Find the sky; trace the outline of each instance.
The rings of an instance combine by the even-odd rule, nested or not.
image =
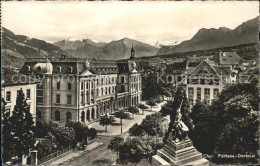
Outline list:
[[[257,1],[253,1],[211,2],[164,2],[160,1],[154,2],[118,2],[113,1],[109,2],[78,2],[72,1],[68,2],[64,1],[54,2],[38,2],[33,1],[27,2],[2,2],[2,26],[12,31],[16,34],[25,35],[29,37],[44,40],[51,43],[68,38],[88,39],[105,42],[109,42],[113,40],[118,40],[126,37],[147,43],[151,45],[155,45],[157,41],[182,41],[191,39],[200,28],[214,28],[225,27],[233,29],[245,21],[255,18],[259,15],[259,5]]]

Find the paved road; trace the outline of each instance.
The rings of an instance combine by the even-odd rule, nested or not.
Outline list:
[[[66,165],[92,165],[92,163],[96,160],[102,160],[107,159],[111,161],[111,163],[115,162],[117,158],[116,153],[117,152],[112,151],[107,148],[107,146],[112,138],[114,137],[112,136],[98,136],[97,140],[103,142],[103,145],[89,152],[83,152],[86,153],[77,158],[73,160],[66,163]],[[128,132],[123,133],[118,136],[124,137],[128,136]]]
[[[145,111],[145,115],[135,115],[135,118],[132,120],[123,120],[123,132],[124,133],[120,134],[120,126],[108,126],[108,132],[104,133],[98,133],[97,142],[101,142],[104,144],[103,145],[93,150],[88,152],[84,152],[80,157],[73,159],[65,163],[67,165],[92,165],[92,163],[96,160],[102,160],[107,159],[111,161],[111,163],[113,163],[117,160],[116,152],[112,151],[111,150],[107,148],[107,146],[110,142],[111,139],[116,135],[122,137],[126,137],[129,135],[128,132],[129,128],[135,123],[140,123],[145,116],[157,112],[161,109],[161,105],[165,103],[165,102],[158,104],[158,106],[153,108],[152,111]],[[104,130],[104,127],[99,125],[98,123],[94,123],[88,127],[93,127],[99,130]]]

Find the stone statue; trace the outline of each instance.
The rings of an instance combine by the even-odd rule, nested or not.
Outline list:
[[[176,113],[175,121],[173,125],[173,128],[171,132],[171,136],[173,141],[175,142],[179,142],[183,141],[187,138],[189,129],[188,128],[182,121],[182,116],[181,111],[182,101],[180,105],[180,106]]]
[[[134,70],[135,68],[136,70],[137,66],[136,62],[133,62],[132,64]]]
[[[88,58],[85,63],[85,65],[88,69],[90,66],[90,60]]]

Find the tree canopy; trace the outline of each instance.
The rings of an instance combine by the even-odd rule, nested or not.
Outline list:
[[[105,115],[100,117],[99,122],[100,125],[105,126],[106,126],[105,130],[107,133],[107,126],[112,124],[112,123],[116,121],[114,118],[115,117],[109,116],[106,114]]]
[[[195,127],[191,134],[191,137],[195,147],[201,152],[214,155],[221,154],[257,154],[259,138],[259,117],[258,119],[259,110],[258,106],[259,98],[257,91],[257,83],[251,83],[249,84],[234,84],[224,89],[219,95],[217,99],[212,101],[212,104],[207,106],[202,103],[197,103],[193,108],[191,116],[194,120]],[[227,163],[246,163],[250,162],[255,163],[257,158],[248,158],[222,159],[221,160],[216,157],[213,161],[220,163],[226,162]]]

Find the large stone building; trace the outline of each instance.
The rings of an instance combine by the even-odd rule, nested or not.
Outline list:
[[[24,96],[29,107],[30,113],[32,114],[34,122],[36,119],[36,88],[37,80],[36,80],[24,75],[22,75],[6,68],[2,68],[1,75],[2,75],[1,84],[1,95],[4,100],[6,104],[4,109],[8,112],[9,116],[12,116],[12,111],[13,111],[16,104],[16,102],[18,91],[23,90]]]
[[[36,75],[42,78],[42,84],[38,84],[37,89],[37,101],[38,117],[47,122],[53,120],[65,123],[69,120],[77,121],[81,121],[84,123],[88,123],[97,119],[101,115],[112,112],[118,109],[136,105],[140,102],[142,90],[141,89],[141,76],[137,69],[133,57],[129,60],[112,61],[110,60],[102,60],[74,59],[63,56],[61,58],[51,59],[28,59],[25,63],[20,72],[29,75]],[[134,52],[132,48],[132,57],[134,56]]]

